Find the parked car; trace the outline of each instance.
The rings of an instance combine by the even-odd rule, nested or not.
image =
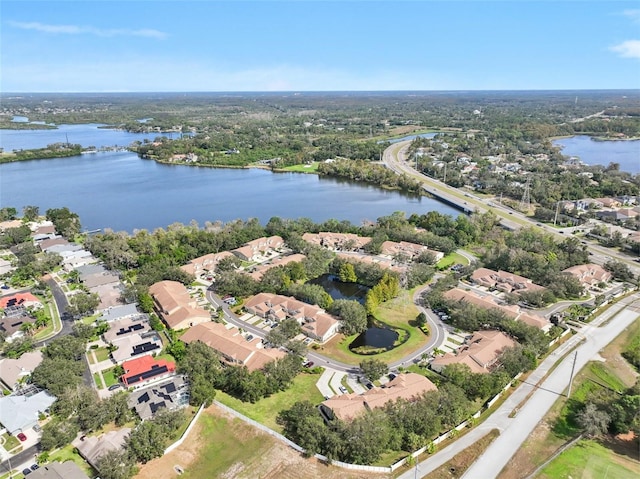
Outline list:
[[[30,467],[31,470],[34,471],[38,469],[39,469],[39,465],[37,464],[32,464]]]
[[[391,373],[387,375],[389,376],[388,377],[390,381],[396,378],[396,374],[392,373]]]
[[[246,335],[246,340],[249,341],[253,340],[254,338],[254,336],[250,334],[247,337]]]
[[[26,476],[32,472],[29,468],[24,468],[22,472],[24,476]]]
[[[109,392],[110,391],[116,390],[116,389],[120,388],[120,384],[114,384],[108,387]]]
[[[339,389],[343,394],[345,394],[349,391],[343,386],[340,386]]]
[[[0,288],[5,290],[9,289],[9,286],[5,284],[4,283],[1,287],[0,285]]]
[[[18,439],[23,442],[27,440],[27,436],[23,433],[19,433],[17,436]]]
[[[303,367],[308,368],[312,367],[314,364],[314,362],[312,361],[308,361],[303,364]]]

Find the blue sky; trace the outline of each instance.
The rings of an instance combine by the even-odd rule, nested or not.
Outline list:
[[[58,1],[2,0],[0,7],[0,85],[3,92],[212,91],[453,90],[556,89],[615,89],[640,88],[640,3],[636,1],[412,1],[203,1]]]

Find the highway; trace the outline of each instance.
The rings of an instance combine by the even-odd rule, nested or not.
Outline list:
[[[382,161],[390,169],[400,174],[405,174],[421,181],[426,192],[447,202],[457,204],[460,208],[470,211],[476,211],[480,213],[491,211],[498,216],[505,227],[513,230],[524,226],[535,227],[553,235],[559,240],[564,240],[574,229],[568,228],[559,229],[549,225],[541,223],[517,211],[507,207],[492,199],[484,199],[449,186],[442,182],[418,172],[412,167],[411,162],[406,161],[407,153],[411,140],[395,143],[383,151]],[[636,276],[640,273],[640,265],[628,256],[612,249],[588,242],[584,242],[591,255],[590,259],[595,263],[602,265],[611,259],[615,259],[626,264]]]
[[[406,479],[422,478],[435,470],[494,429],[500,430],[500,435],[466,472],[463,477],[468,479],[493,478],[497,476],[558,398],[563,396],[568,385],[574,357],[570,352],[575,346],[577,352],[576,373],[602,349],[620,334],[634,321],[640,316],[640,293],[636,293],[613,305],[547,357],[517,388],[485,421],[448,446],[432,455],[412,469],[398,477]],[[515,412],[515,417],[509,417]]]

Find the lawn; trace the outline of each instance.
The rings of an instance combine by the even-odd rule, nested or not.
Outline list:
[[[93,377],[98,389],[102,389],[105,387],[102,381],[101,377],[99,373],[94,373]]]
[[[356,335],[346,337],[342,335],[338,335],[317,350],[321,353],[342,362],[355,365],[359,364],[363,359],[376,358],[388,363],[399,359],[411,353],[427,342],[429,338],[418,328],[409,324],[416,318],[419,312],[412,300],[412,292],[403,290],[398,297],[379,306],[373,314],[376,319],[392,327],[404,330],[409,338],[401,345],[389,351],[374,355],[359,355],[349,351],[349,344],[355,339]]]
[[[103,371],[102,373],[105,383],[105,387],[107,388],[112,385],[117,383],[119,379],[114,373],[114,368]]]
[[[94,350],[95,355],[98,362],[101,362],[109,359],[110,355],[110,352],[105,348],[99,348]]]
[[[210,414],[205,413],[200,417],[199,422],[202,427],[202,436],[199,441],[204,445],[200,451],[195,462],[191,464],[181,476],[186,479],[192,479],[210,477],[228,477],[222,475],[235,464],[243,464],[246,468],[250,468],[253,461],[267,454],[272,447],[274,439],[260,434],[256,434],[254,429],[238,419],[231,420],[221,417],[216,417]]]
[[[288,409],[297,401],[309,400],[313,404],[318,404],[323,401],[323,397],[315,385],[321,375],[315,374],[300,373],[295,379],[292,385],[288,390],[276,393],[270,397],[262,399],[254,404],[243,402],[221,391],[217,392],[216,399],[222,403],[230,407],[248,417],[278,432],[282,432],[282,428],[276,422],[276,417],[281,410]]]
[[[10,451],[20,445],[20,441],[15,437],[6,433],[2,435],[2,445],[6,451]]]
[[[609,477],[619,479],[630,479],[640,477],[640,464],[624,456],[618,455],[593,440],[582,440],[574,446],[563,452],[546,467],[537,477],[542,478],[575,477]]]
[[[441,270],[445,269],[455,264],[459,264],[468,265],[469,263],[466,257],[463,256],[458,253],[454,252],[447,255],[437,262],[436,267]]]
[[[70,444],[62,448],[50,453],[48,461],[52,462],[56,461],[63,462],[70,460],[74,462],[90,477],[96,477],[96,471],[75,451],[75,447]]]
[[[314,162],[309,165],[295,165],[286,167],[278,170],[290,172],[309,173],[317,173],[319,162]]]

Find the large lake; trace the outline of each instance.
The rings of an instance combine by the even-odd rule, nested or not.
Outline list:
[[[80,215],[84,227],[90,229],[109,227],[115,230],[154,229],[176,222],[187,223],[194,219],[201,225],[208,221],[257,218],[264,224],[273,216],[288,218],[308,217],[317,222],[332,218],[351,221],[357,224],[399,211],[409,214],[435,210],[445,214],[458,215],[458,211],[435,200],[409,196],[371,186],[311,175],[291,173],[274,173],[260,169],[219,169],[159,164],[150,160],[142,160],[132,153],[105,152],[77,157],[0,164],[0,205],[21,208],[26,205],[38,205],[43,213],[47,208],[67,206]]]
[[[574,136],[553,141],[554,145],[562,147],[562,154],[568,156],[574,156],[579,157],[581,161],[589,165],[601,165],[606,166],[610,163],[616,163],[620,164],[620,170],[636,174],[640,172],[640,140],[608,141],[597,141],[588,136]]]

